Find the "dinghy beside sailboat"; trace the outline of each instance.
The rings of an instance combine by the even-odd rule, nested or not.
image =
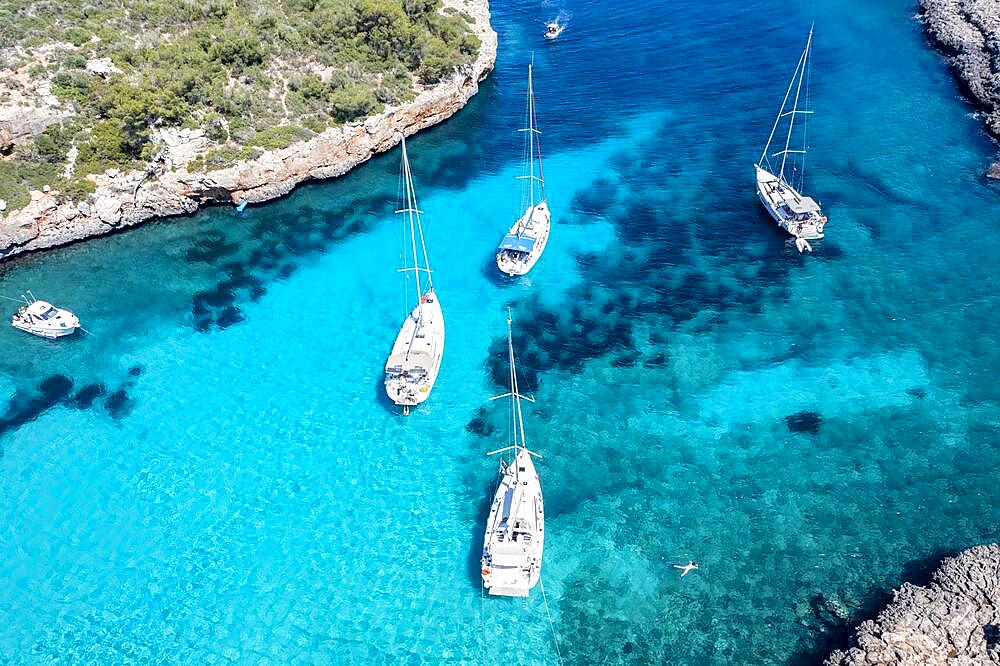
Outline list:
[[[396,404],[404,407],[404,414],[409,413],[409,408],[425,401],[429,396],[438,375],[443,354],[445,333],[442,309],[433,285],[419,211],[413,186],[405,139],[402,142],[402,177],[405,189],[405,207],[395,212],[407,215],[406,222],[408,247],[404,248],[404,266],[400,272],[413,273],[416,289],[416,303],[402,325],[385,366],[384,384],[387,395]],[[408,287],[408,278],[404,277],[404,287]],[[426,290],[423,283],[422,273],[426,281]],[[408,265],[412,257],[412,266]]]
[[[510,392],[493,399],[510,398],[512,445],[493,451],[489,455],[513,452],[513,458],[509,463],[501,459],[499,484],[495,493],[486,525],[481,563],[483,584],[492,596],[526,597],[540,578],[544,540],[544,508],[540,482],[532,457],[540,455],[526,448],[521,400],[534,401],[519,394],[519,390],[512,342],[511,321],[508,316],[508,352],[510,368]]]
[[[795,238],[796,247],[800,252],[812,249],[808,241],[823,238],[827,219],[817,201],[802,194],[806,148],[804,129],[810,110],[800,107],[800,99],[808,106],[808,84],[803,98],[803,83],[808,69],[813,33],[811,28],[808,39],[787,89],[780,109],[760,159],[755,166],[757,195],[769,214],[779,226]],[[769,153],[780,122],[788,118],[788,126],[784,148],[774,153]],[[792,149],[791,144],[798,115],[804,115],[801,149]],[[770,160],[780,156],[781,160],[777,167],[773,166]],[[791,109],[786,111],[791,97]]]

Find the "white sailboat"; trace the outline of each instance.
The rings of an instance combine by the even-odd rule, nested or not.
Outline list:
[[[35,299],[29,290],[29,296],[21,296],[23,303],[12,317],[11,325],[15,328],[43,338],[55,339],[73,334],[80,326],[80,322],[77,316],[69,310],[59,308],[45,301]]]
[[[384,384],[388,397],[396,404],[404,407],[404,414],[408,414],[410,407],[422,403],[428,398],[438,375],[443,353],[445,338],[444,322],[440,303],[433,286],[419,211],[413,186],[405,139],[402,142],[402,166],[406,207],[395,212],[407,215],[408,247],[404,248],[404,266],[400,272],[413,273],[416,286],[416,304],[403,323],[385,366]],[[412,253],[412,266],[408,266],[407,253]],[[426,279],[426,290],[421,279],[422,273]],[[408,279],[404,279],[404,285],[408,285]]]
[[[789,84],[781,107],[760,159],[756,165],[756,188],[761,203],[779,226],[794,237],[796,246],[800,252],[812,249],[807,241],[823,238],[827,217],[823,214],[820,204],[810,197],[801,194],[803,182],[806,148],[805,126],[810,110],[799,108],[800,99],[804,100],[807,107],[808,83],[805,98],[802,97],[802,86],[808,69],[813,33],[811,28],[808,39]],[[779,125],[784,118],[788,118],[788,126],[784,148],[774,153],[769,153]],[[799,115],[803,115],[802,149],[791,149],[794,126]],[[781,157],[780,164],[775,168],[769,160]],[[795,92],[790,111],[786,111],[794,87]],[[789,163],[789,156],[800,156],[791,160],[797,167]]]
[[[528,65],[527,126],[520,131],[525,133],[525,158],[523,174],[518,177],[526,182],[522,190],[522,208],[524,212],[508,231],[497,248],[496,259],[499,269],[510,277],[527,274],[542,255],[549,238],[551,215],[545,196],[539,137],[540,133],[536,126],[532,71],[533,65]],[[538,163],[538,171],[536,176],[535,169],[536,158]]]
[[[511,320],[508,316],[508,343],[511,391],[494,399],[510,397],[512,445],[490,452],[489,456],[513,450],[513,459],[510,463],[500,460],[500,481],[492,503],[486,526],[481,563],[483,584],[491,595],[521,597],[526,597],[539,580],[542,561],[544,538],[544,508],[540,482],[531,457],[540,455],[526,448],[521,405],[521,399],[534,400],[519,394],[511,331]]]

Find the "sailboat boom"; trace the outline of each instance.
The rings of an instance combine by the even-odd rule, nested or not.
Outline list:
[[[542,454],[532,451],[524,447],[519,447],[515,445],[505,447],[488,452],[487,451],[487,456],[493,455],[511,450],[517,449],[522,450],[526,452],[530,455],[538,458],[542,458],[544,456]]]
[[[509,392],[504,394],[491,397],[490,399],[491,401],[505,398],[515,396],[520,399],[522,399],[535,404],[535,399],[531,397],[521,395]]]

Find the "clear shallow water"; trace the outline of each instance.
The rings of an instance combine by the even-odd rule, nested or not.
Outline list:
[[[502,45],[496,72],[466,111],[411,142],[415,177],[448,328],[445,364],[431,401],[405,420],[380,398],[381,368],[404,310],[398,274],[399,226],[390,213],[397,186],[398,152],[383,156],[343,179],[306,188],[240,218],[221,208],[0,266],[3,294],[30,288],[79,312],[94,335],[52,344],[0,327],[0,388],[9,400],[0,428],[1,655],[10,662],[490,663],[512,656],[520,663],[557,663],[540,593],[520,602],[480,598],[477,557],[495,466],[482,454],[502,441],[503,411],[486,403],[503,374],[504,307],[512,303],[524,380],[540,399],[527,416],[549,510],[544,583],[566,663],[810,663],[844,638],[832,605],[863,618],[899,580],[917,577],[943,552],[998,538],[998,302],[993,285],[1000,201],[980,176],[993,154],[940,59],[927,47],[907,2],[731,3],[711,7],[685,0],[666,7],[512,4],[493,10]],[[754,201],[751,169],[812,20],[818,25],[814,60],[811,183],[830,214],[829,237],[807,258],[788,248]],[[529,279],[509,284],[493,274],[490,253],[516,211],[524,66],[534,50],[547,185],[556,225],[546,255]],[[542,43],[543,22],[562,8],[572,14],[568,31],[554,44]],[[690,558],[702,569],[681,581],[670,565]]]

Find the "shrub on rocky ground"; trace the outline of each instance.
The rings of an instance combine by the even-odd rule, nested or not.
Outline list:
[[[336,124],[349,122],[382,110],[387,105],[413,99],[413,75],[425,83],[435,83],[474,58],[480,44],[462,15],[440,13],[441,0],[259,0],[251,10],[244,4],[207,0],[132,0],[124,4],[69,0],[39,3],[34,0],[9,0],[0,7],[0,47],[16,45],[28,49],[57,42],[55,54],[28,70],[33,78],[51,78],[52,94],[75,109],[78,124],[68,133],[43,135],[32,147],[32,155],[22,151],[0,168],[0,194],[12,208],[26,203],[23,189],[44,175],[39,160],[49,162],[59,173],[71,144],[79,148],[76,177],[113,167],[126,168],[153,155],[152,138],[157,127],[203,127],[211,140],[224,145],[200,161],[208,169],[246,153],[245,147],[279,148]],[[88,59],[108,57],[121,72],[96,74],[86,71]],[[74,180],[77,191],[88,186]]]

